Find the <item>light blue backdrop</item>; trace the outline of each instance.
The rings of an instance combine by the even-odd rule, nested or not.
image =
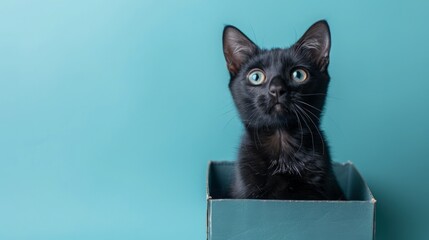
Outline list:
[[[0,239],[205,239],[205,173],[208,159],[233,160],[236,154],[241,128],[227,88],[228,78],[221,47],[221,35],[224,24],[235,24],[263,47],[289,46],[315,21],[324,18],[330,22],[333,40],[330,70],[332,81],[324,125],[336,161],[353,160],[378,198],[377,225],[378,239],[428,239],[429,197],[428,176],[429,93],[428,68],[429,18],[427,1],[226,1],[115,1],[4,1],[0,3]]]

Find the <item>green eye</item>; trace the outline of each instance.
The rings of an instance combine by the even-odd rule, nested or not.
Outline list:
[[[263,71],[259,69],[252,69],[249,73],[247,77],[247,78],[252,85],[260,85],[265,82],[266,78],[266,77]]]
[[[295,69],[292,73],[292,79],[297,82],[300,83],[301,83],[308,79],[308,74],[306,70],[298,68],[299,69]]]

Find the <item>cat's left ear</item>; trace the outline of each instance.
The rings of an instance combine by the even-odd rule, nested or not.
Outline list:
[[[330,30],[327,21],[321,20],[312,25],[304,34],[298,41],[295,45],[297,49],[305,53],[309,54],[310,58],[316,63],[321,71],[325,71],[329,63],[329,56],[331,44]]]

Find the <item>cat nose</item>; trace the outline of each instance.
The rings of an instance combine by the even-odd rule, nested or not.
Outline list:
[[[276,78],[272,80],[269,86],[269,92],[272,96],[276,97],[280,97],[281,96],[285,93],[286,93],[286,87],[283,81],[279,78]]]

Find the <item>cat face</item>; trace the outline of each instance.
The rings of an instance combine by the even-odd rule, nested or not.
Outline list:
[[[241,118],[246,125],[251,127],[290,126],[304,123],[309,124],[318,122],[325,101],[329,80],[327,69],[329,61],[330,39],[329,27],[326,21],[319,21],[310,27],[300,40],[289,48],[283,49],[277,48],[269,50],[261,49],[239,30],[232,26],[226,26],[223,35],[223,42],[224,54],[231,77],[229,85],[233,98]]]

